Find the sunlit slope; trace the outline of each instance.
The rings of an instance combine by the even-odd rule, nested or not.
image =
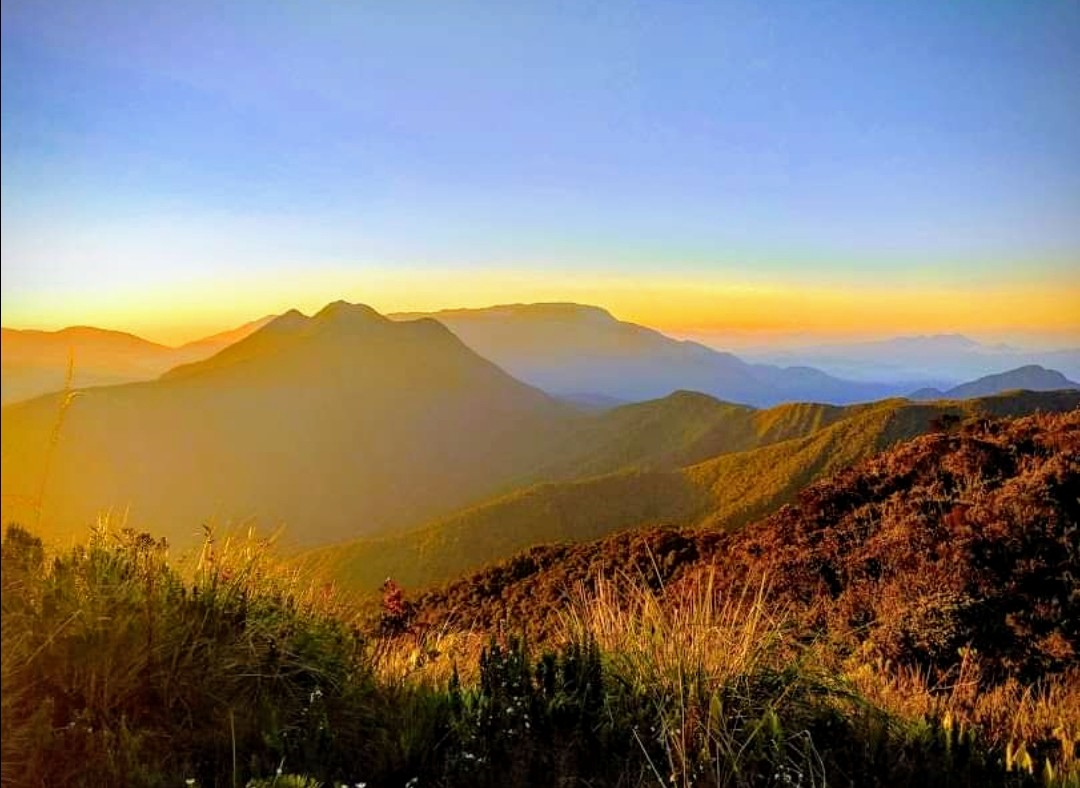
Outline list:
[[[583,414],[575,423],[573,432],[552,461],[540,467],[534,476],[536,480],[578,479],[619,470],[655,470],[679,468],[721,454],[745,450],[792,437],[804,435],[839,418],[852,409],[813,403],[796,403],[763,410],[722,401],[698,392],[678,391],[666,397],[623,406],[599,413]]]
[[[655,466],[650,470],[614,473],[574,482],[537,485],[471,508],[415,531],[376,540],[361,540],[314,551],[306,559],[353,589],[372,592],[388,575],[413,588],[443,582],[537,544],[560,541],[581,541],[623,530],[655,525],[736,529],[789,503],[803,487],[902,441],[929,431],[935,420],[946,414],[963,415],[1014,416],[1040,411],[1057,412],[1080,408],[1080,394],[1073,392],[1019,392],[990,398],[949,403],[916,404],[900,399],[847,408],[799,404],[748,413],[758,447],[732,451],[682,468]],[[733,410],[734,422],[740,424],[741,411]]]
[[[130,523],[185,543],[209,517],[228,522],[255,516],[263,526],[287,523],[290,538],[311,544],[416,523],[493,494],[534,466],[575,414],[540,391],[520,383],[467,348],[444,327],[430,319],[396,324],[365,307],[338,303],[309,318],[292,311],[208,360],[179,368],[152,382],[79,391],[64,414],[54,452],[51,437],[62,409],[59,395],[4,407],[2,437],[4,518],[36,523],[34,505],[51,450],[52,456],[40,528],[53,535],[80,532],[103,510],[127,511]]]

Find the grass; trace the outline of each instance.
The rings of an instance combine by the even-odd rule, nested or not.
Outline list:
[[[935,685],[916,672],[847,654],[842,662],[823,645],[793,639],[786,612],[767,603],[767,579],[725,595],[706,574],[672,596],[635,577],[603,581],[579,594],[564,616],[562,640],[542,653],[516,636],[492,641],[479,633],[421,632],[408,625],[407,610],[389,609],[377,620],[360,619],[325,586],[310,583],[272,559],[270,544],[253,536],[215,543],[212,535],[189,563],[174,566],[163,544],[143,535],[98,529],[87,545],[52,556],[24,529],[9,528],[3,543],[2,777],[4,785],[358,785],[658,785],[1076,785],[1080,678],[1074,672],[1032,687],[1008,684],[984,693],[975,654],[961,661],[951,683]]]

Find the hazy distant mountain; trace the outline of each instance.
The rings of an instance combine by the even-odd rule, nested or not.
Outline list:
[[[87,327],[72,327],[54,332],[2,329],[2,399],[5,403],[64,388],[70,362],[73,366],[74,385],[80,387],[118,383],[155,377],[167,368],[172,349],[126,333]]]
[[[220,332],[201,339],[186,343],[176,348],[177,355],[187,356],[186,361],[194,361],[208,357],[233,344],[245,338],[275,319],[276,315],[267,315],[261,318],[248,322],[236,328]]]
[[[1036,365],[1029,365],[998,374],[989,375],[944,391],[934,388],[926,388],[915,391],[910,395],[911,399],[921,400],[944,399],[962,399],[991,395],[1006,391],[1019,390],[1037,391],[1072,390],[1080,389],[1080,384],[1069,380],[1062,373]]]
[[[535,485],[450,515],[415,531],[330,546],[314,551],[307,559],[346,586],[372,593],[387,575],[413,588],[443,582],[537,544],[592,539],[618,531],[659,525],[732,529],[762,517],[791,501],[806,484],[858,462],[901,441],[932,430],[935,419],[943,414],[1013,416],[1039,411],[1060,412],[1080,408],[1080,394],[1070,392],[1018,393],[961,402],[924,404],[897,399],[845,408],[808,404],[792,404],[759,411],[683,393],[658,401],[618,409],[595,421],[595,433],[626,434],[623,468],[602,474],[603,462],[591,466],[599,474],[571,481]],[[668,442],[651,453],[639,449],[663,432]],[[616,444],[606,443],[606,467],[618,467]]]
[[[490,308],[448,310],[422,315],[439,320],[482,356],[490,359],[520,379],[558,396],[582,392],[625,400],[639,401],[660,397],[681,389],[700,391],[727,401],[763,406],[788,401],[821,401],[837,403],[868,401],[902,393],[906,388],[845,381],[808,367],[786,368],[762,364],[750,364],[729,353],[716,351],[694,342],[675,340],[655,330],[618,320],[602,308],[568,303],[498,305]],[[390,317],[412,320],[420,314],[403,314]]]
[[[1080,378],[1080,349],[1039,351],[1025,350],[1005,345],[986,345],[959,334],[940,334],[936,335],[898,337],[886,340],[783,349],[764,347],[742,351],[745,358],[779,364],[808,364],[834,375],[855,380],[922,381],[909,386],[909,390],[919,385],[947,388],[964,380],[1003,372],[1023,365],[1039,365],[1059,370],[1072,379]]]
[[[628,404],[626,400],[599,394],[584,392],[575,392],[558,395],[558,398],[586,411],[602,411]]]
[[[392,322],[363,306],[335,303],[310,318],[292,310],[207,360],[175,368],[156,381],[79,390],[60,422],[61,395],[52,395],[2,408],[2,479],[5,520],[36,521],[35,505],[47,467],[42,530],[59,535],[89,524],[101,510],[128,511],[133,524],[186,543],[208,517],[230,519],[257,516],[262,526],[288,523],[290,538],[311,543],[352,536],[422,521],[492,494],[532,466],[579,412],[516,380],[462,344],[447,328],[432,320]]]
[[[252,333],[272,318],[266,317],[233,329],[175,348],[151,342],[128,333],[81,326],[52,331],[2,329],[2,384],[0,392],[4,404],[60,390],[64,387],[70,362],[73,367],[73,384],[76,388],[151,380],[174,366],[208,357]]]

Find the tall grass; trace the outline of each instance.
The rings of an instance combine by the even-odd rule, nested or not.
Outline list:
[[[655,777],[667,784],[693,785],[702,781],[719,786],[751,784],[779,774],[808,786],[824,784],[823,767],[804,729],[785,729],[780,720],[794,721],[796,706],[810,697],[810,674],[797,663],[797,653],[788,646],[784,613],[768,609],[764,582],[743,587],[737,594],[721,594],[711,572],[685,583],[676,596],[657,593],[646,582],[616,582],[599,578],[592,593],[579,589],[579,601],[568,618],[568,636],[573,640],[596,640],[612,679],[650,710],[653,721],[648,733],[636,735],[644,753],[649,751],[645,740],[660,744],[664,764],[650,763]]]
[[[599,580],[567,610],[562,640],[540,652],[514,636],[496,642],[483,633],[394,627],[392,636],[362,622],[326,588],[273,561],[269,543],[251,534],[207,543],[186,565],[173,566],[164,544],[135,533],[99,528],[86,546],[50,557],[30,533],[13,527],[2,542],[2,779],[5,785],[320,785],[620,785],[780,786],[785,785],[1076,785],[1078,676],[1031,689],[1009,684],[984,693],[973,655],[946,686],[933,686],[923,674],[881,663],[837,662],[823,647],[795,640],[785,611],[769,608],[764,582],[723,594],[709,573],[659,591],[640,579]]]
[[[850,660],[844,675],[858,694],[923,735],[934,733],[947,747],[975,744],[996,753],[1006,772],[1038,778],[1046,786],[1080,786],[1080,668],[1073,668],[1064,675],[1033,685],[1023,685],[1014,679],[989,687],[982,680],[978,655],[965,648],[955,670],[945,680],[932,681],[926,671],[881,663]]]
[[[282,761],[306,764],[328,748],[328,719],[358,704],[370,683],[360,633],[330,614],[320,593],[267,566],[264,544],[216,545],[209,541],[189,578],[170,568],[164,544],[131,532],[96,531],[88,544],[47,562],[39,543],[23,530],[11,529],[3,545],[3,759],[5,781],[98,784],[155,784],[162,774],[197,778],[207,784],[228,784],[241,775],[276,769]],[[338,727],[334,735],[349,735],[348,726]]]

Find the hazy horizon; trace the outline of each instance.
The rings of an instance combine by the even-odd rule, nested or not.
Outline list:
[[[553,299],[544,301],[505,301],[477,304],[449,304],[426,309],[395,308],[381,309],[362,299],[333,299],[302,308],[295,305],[246,316],[240,315],[232,322],[208,322],[204,325],[190,326],[180,332],[144,330],[141,323],[100,323],[84,320],[69,322],[37,321],[25,324],[4,323],[4,329],[55,332],[75,328],[88,328],[126,333],[168,347],[178,347],[239,328],[296,309],[306,315],[314,314],[326,304],[341,300],[373,306],[380,314],[393,315],[416,313],[421,314],[467,310],[482,310],[534,304],[570,304],[602,308],[616,319],[655,329],[675,339],[697,342],[713,349],[758,353],[802,350],[874,343],[892,340],[961,337],[989,347],[1005,347],[1016,350],[1053,350],[1076,349],[1080,343],[1080,335],[1071,331],[1049,332],[1026,331],[1006,332],[958,331],[891,331],[883,330],[860,332],[748,329],[701,330],[670,328],[632,319],[616,312],[603,304]]]

